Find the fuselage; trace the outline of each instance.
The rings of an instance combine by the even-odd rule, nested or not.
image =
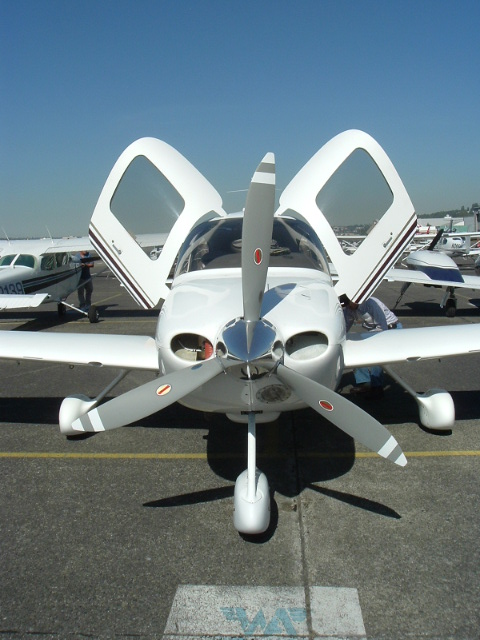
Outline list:
[[[46,301],[53,300],[57,301],[63,299],[76,288],[80,278],[80,267],[73,263],[69,252],[58,252],[41,255],[25,252],[5,252],[0,259],[0,294],[7,295],[29,295],[48,292],[49,296]]]
[[[345,340],[345,326],[343,313],[329,275],[313,269],[280,267],[269,269],[261,314],[263,320],[271,325],[282,348],[282,357],[286,366],[332,389],[336,388],[343,371],[342,347]],[[171,292],[161,310],[156,333],[161,373],[168,373],[192,366],[192,362],[218,356],[225,326],[242,316],[242,289],[240,268],[198,270],[175,277]],[[274,419],[279,412],[301,408],[305,406],[275,375],[275,367],[267,352],[264,357],[250,364],[250,380],[245,363],[227,367],[225,375],[219,376],[182,400],[182,404],[196,410],[222,412],[238,422],[247,419],[241,414],[249,409],[260,413],[256,416],[259,422]]]
[[[456,263],[447,253],[440,251],[419,250],[411,253],[406,259],[405,262],[408,268],[423,272],[432,279],[451,281],[452,285],[456,282],[463,282],[463,278]]]

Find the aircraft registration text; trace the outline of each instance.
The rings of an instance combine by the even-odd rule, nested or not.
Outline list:
[[[0,294],[5,294],[24,295],[24,290],[23,286],[21,282],[9,282],[11,283],[0,284]]]

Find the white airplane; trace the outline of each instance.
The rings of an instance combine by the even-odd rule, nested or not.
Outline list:
[[[81,272],[80,264],[72,256],[73,252],[93,249],[88,237],[83,238],[20,240],[7,240],[0,243],[0,310],[38,307],[41,303],[52,302],[57,303],[58,315],[63,316],[67,306],[87,316],[91,322],[98,322],[98,311],[94,305],[87,311],[82,310],[67,302],[66,298],[78,288]]]
[[[81,251],[93,251],[89,236],[58,239],[49,238],[22,240],[0,240],[0,311],[24,308],[34,308],[44,303],[56,303],[59,316],[64,316],[67,307],[87,316],[91,323],[99,321],[98,309],[93,305],[87,310],[83,310],[67,301],[67,297],[78,289],[81,272],[80,264],[73,255]],[[168,234],[142,234],[135,238],[140,247],[161,247]],[[159,255],[162,249],[154,249],[155,255]]]
[[[439,240],[437,246],[437,250],[443,252],[452,257],[461,257],[476,256],[480,254],[480,249],[479,245],[480,233],[478,232],[451,233],[443,234]]]
[[[386,274],[386,280],[391,281],[404,282],[395,306],[398,306],[408,288],[412,284],[421,284],[429,287],[446,288],[439,307],[444,308],[448,317],[455,317],[457,302],[455,292],[456,288],[480,290],[480,277],[462,273],[459,267],[447,251],[437,249],[437,243],[442,241],[442,231],[440,230],[427,249],[419,249],[408,254],[402,261],[407,268],[393,268]]]
[[[247,196],[244,215],[227,216],[218,193],[190,163],[168,144],[148,137],[131,144],[119,158],[104,186],[91,220],[90,235],[94,247],[139,303],[149,309],[163,299],[155,336],[0,332],[0,358],[27,359],[117,368],[119,372],[111,384],[93,400],[81,394],[64,398],[59,413],[60,431],[67,435],[106,431],[141,420],[175,402],[200,411],[218,412],[248,426],[247,469],[237,478],[234,494],[234,525],[239,532],[257,534],[266,531],[270,517],[270,498],[267,478],[256,467],[256,424],[274,420],[281,412],[309,407],[352,437],[390,461],[404,467],[407,461],[397,441],[377,420],[335,391],[346,368],[389,364],[480,351],[480,325],[407,329],[347,336],[339,295],[344,294],[358,302],[370,296],[408,243],[417,228],[415,211],[397,172],[381,147],[369,135],[352,129],[335,137],[314,155],[283,191],[278,209],[274,212],[275,167],[273,153],[266,154],[255,172]],[[391,201],[382,217],[355,253],[346,255],[317,202],[336,172],[358,152],[369,159],[382,174],[391,194]],[[113,212],[130,210],[133,192],[141,193],[149,182],[148,192],[159,197],[159,211],[177,217],[158,260],[144,253]],[[422,424],[433,429],[450,429],[455,419],[451,395],[438,389],[419,395],[397,376],[397,380],[418,402]],[[131,370],[146,370],[159,377],[101,404],[117,383]],[[338,280],[333,287],[325,251],[338,270]],[[165,284],[175,260],[175,269],[171,289]],[[125,197],[130,207],[122,207],[117,197]],[[140,177],[141,169],[148,171],[148,182]],[[138,177],[140,189],[132,185]],[[133,210],[144,210],[141,202]]]

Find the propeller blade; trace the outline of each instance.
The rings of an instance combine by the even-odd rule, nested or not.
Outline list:
[[[400,447],[395,439],[384,426],[367,413],[351,402],[334,391],[290,369],[280,363],[276,372],[279,379],[289,386],[297,396],[322,416],[346,433],[383,457],[390,460],[400,466],[405,466],[407,461]]]
[[[273,153],[267,153],[258,167],[252,179],[247,196],[243,222],[242,239],[242,253],[241,258],[244,319],[248,323],[254,323],[260,319],[260,313],[265,287],[270,254],[275,202],[275,159]]]
[[[439,229],[433,240],[431,242],[427,248],[428,251],[433,251],[435,247],[439,241],[444,232],[444,230],[443,229]]]
[[[93,409],[73,422],[72,429],[83,432],[98,432],[117,428],[139,420],[167,407],[195,390],[213,378],[224,370],[220,360],[216,357],[194,365],[188,369],[183,369],[174,373],[163,376],[140,386],[113,399],[98,407]]]

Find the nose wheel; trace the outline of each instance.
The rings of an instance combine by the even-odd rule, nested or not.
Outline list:
[[[88,310],[88,313],[87,313],[90,323],[97,323],[99,320],[99,313],[96,307],[97,306],[92,305]]]
[[[441,307],[444,307],[445,309],[446,316],[451,318],[455,317],[456,313],[457,301],[455,294],[455,289],[452,287],[448,287],[441,305]]]
[[[95,323],[99,322],[100,316],[96,306],[94,305],[90,306],[87,310],[82,309],[68,303],[64,300],[63,300],[57,304],[57,309],[58,315],[61,319],[65,316],[67,308],[74,310],[87,317],[90,323]]]
[[[234,495],[234,526],[240,533],[249,534],[259,534],[265,532],[269,525],[270,519],[270,495],[268,482],[265,474],[256,468],[256,433],[255,412],[248,412],[248,468],[238,476],[235,486]]]

